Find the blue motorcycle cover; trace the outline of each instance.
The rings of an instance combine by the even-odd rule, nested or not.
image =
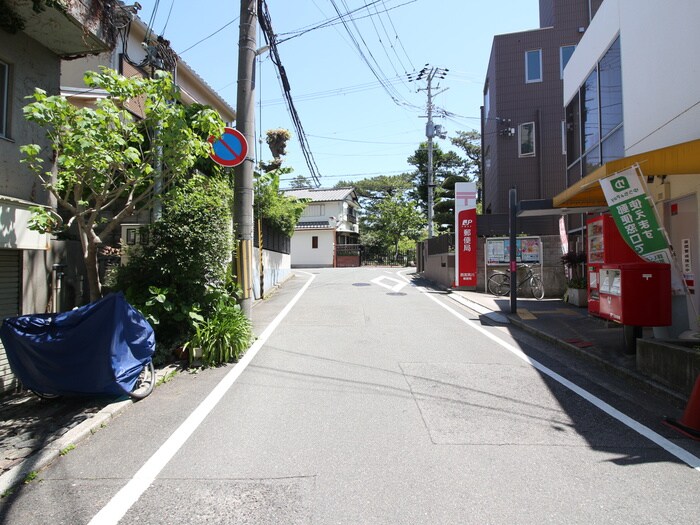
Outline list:
[[[45,394],[76,395],[96,394],[121,395],[132,391],[143,367],[151,361],[155,348],[155,338],[153,329],[146,319],[126,301],[122,293],[116,293],[72,311],[55,314],[28,315],[6,318],[0,328],[0,337],[5,348],[10,367],[26,388]]]

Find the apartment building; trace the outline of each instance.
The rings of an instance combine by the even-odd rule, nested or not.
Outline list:
[[[509,189],[516,188],[519,200],[548,199],[567,188],[566,173],[567,149],[564,111],[562,107],[564,69],[603,0],[539,0],[540,27],[532,30],[494,36],[484,88],[484,104],[482,109],[483,209],[486,214],[508,214]],[[549,231],[532,232],[540,234],[556,232],[556,217],[549,221]]]

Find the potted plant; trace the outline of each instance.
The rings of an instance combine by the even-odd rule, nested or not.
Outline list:
[[[567,284],[567,290],[565,296],[565,300],[570,303],[580,307],[587,306],[588,301],[586,275],[585,270],[586,254],[582,252],[569,251],[561,257],[561,261],[566,270]]]

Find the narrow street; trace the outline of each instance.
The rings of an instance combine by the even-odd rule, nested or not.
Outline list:
[[[480,323],[477,314],[413,280],[412,270],[351,268],[302,270],[253,310],[257,341],[240,364],[176,376],[39,474],[37,478],[0,502],[0,524],[170,524],[174,523],[319,524],[499,524],[690,523],[699,515],[700,461],[686,441],[659,423],[659,416],[646,408],[656,402],[646,394],[630,392],[614,378],[556,360],[545,344],[528,337],[516,338],[505,329]]]

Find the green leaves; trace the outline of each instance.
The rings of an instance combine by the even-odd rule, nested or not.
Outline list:
[[[41,233],[50,233],[57,232],[61,225],[60,217],[55,213],[43,207],[30,207],[29,210],[33,213],[29,220],[28,228],[33,231],[37,231]]]
[[[288,197],[279,192],[280,176],[292,173],[292,168],[279,168],[267,173],[256,173],[256,178],[254,184],[254,191],[256,198],[255,218],[264,218],[274,227],[292,237],[296,225],[307,204],[303,201]]]
[[[35,144],[23,145],[24,162],[64,209],[72,213],[82,237],[88,244],[98,242],[97,230],[103,236],[111,232],[126,215],[136,210],[149,207],[156,197],[152,190],[157,180],[162,187],[169,187],[189,174],[197,160],[208,156],[210,149],[207,139],[210,133],[223,130],[224,124],[216,112],[204,106],[187,109],[179,101],[179,93],[169,73],[159,73],[153,78],[127,78],[110,69],[102,68],[97,72],[88,72],[85,76],[86,85],[106,93],[93,107],[78,108],[61,96],[50,96],[38,88],[31,97],[32,101],[24,109],[25,119],[44,127],[50,147],[44,150]],[[100,297],[101,284],[96,270],[95,250],[85,249],[91,299]],[[127,101],[135,101],[144,110],[138,119],[127,108]],[[47,216],[36,216],[36,228],[47,228]],[[105,222],[100,221],[109,207],[110,219]],[[154,170],[156,164],[163,168]]]

